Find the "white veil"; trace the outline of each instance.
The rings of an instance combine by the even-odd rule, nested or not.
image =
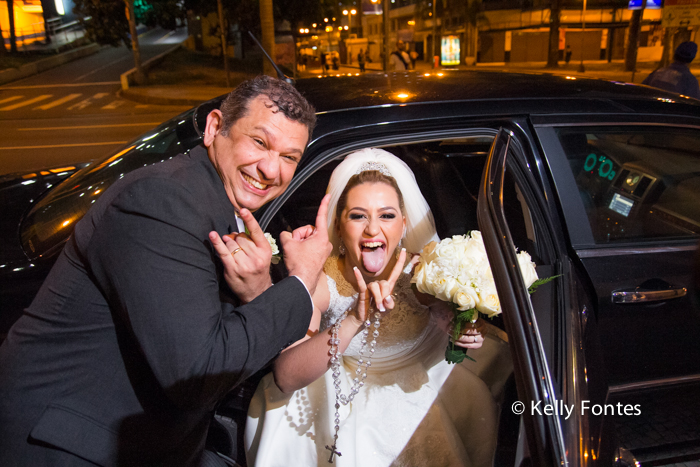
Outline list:
[[[404,208],[406,219],[406,234],[403,240],[403,245],[409,253],[419,253],[426,244],[434,240],[439,241],[432,213],[416,182],[414,174],[404,162],[392,154],[384,150],[375,148],[366,148],[350,154],[336,167],[331,176],[327,190],[331,196],[328,209],[328,233],[336,254],[340,243],[335,227],[337,203],[350,178],[359,172],[360,167],[369,162],[379,163],[385,167],[396,181],[404,201]]]

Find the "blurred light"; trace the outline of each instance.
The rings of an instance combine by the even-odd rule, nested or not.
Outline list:
[[[431,76],[431,74],[429,73],[425,73],[424,76],[427,77]]]
[[[55,0],[55,4],[56,10],[59,15],[65,15],[65,9],[62,0]]]
[[[564,78],[571,80],[576,80],[576,77],[568,76],[567,76]]]
[[[312,23],[312,28],[317,28],[317,23]]]
[[[36,180],[28,180],[20,183],[23,185],[28,185],[32,184],[36,182]]]
[[[343,15],[348,15],[348,10],[343,10]]]
[[[305,28],[304,32],[308,34],[309,33],[309,29],[307,28]]]
[[[440,76],[440,77],[444,76],[444,73],[440,73],[442,72],[436,74],[438,75],[436,76]]]
[[[338,26],[338,29],[339,31],[343,29],[341,26]]]
[[[300,28],[299,32],[302,34],[304,33],[304,28]]]
[[[335,23],[336,19],[335,16],[334,18],[333,16],[332,21],[334,21]]]
[[[57,174],[56,173],[69,171],[74,170],[77,168],[73,166],[68,166],[70,167],[64,167],[52,169],[48,169],[50,170],[50,172]]]
[[[21,177],[24,179],[26,179],[38,177],[36,173],[29,173],[31,174],[26,174]]]
[[[404,100],[408,99],[412,96],[411,94],[407,92],[402,91],[395,94],[395,98],[399,99],[400,100]]]
[[[344,26],[343,28],[344,30],[348,30],[348,26]]]
[[[353,9],[349,12],[353,15],[354,15],[358,12],[354,9]]]
[[[408,23],[408,25],[413,26],[415,25],[415,21],[413,20],[409,20]]]
[[[65,227],[71,223],[71,221],[69,220],[67,220],[62,223],[62,227]]]
[[[328,18],[324,18],[324,22],[328,22],[330,20]]]

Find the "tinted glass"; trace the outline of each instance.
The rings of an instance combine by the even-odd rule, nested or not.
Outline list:
[[[76,222],[80,220],[91,206],[107,188],[130,171],[169,159],[178,154],[187,152],[202,140],[194,130],[190,111],[164,124],[152,132],[145,135],[126,148],[99,162],[94,163],[78,172],[51,191],[48,196],[38,202],[25,219],[21,228],[21,240],[25,253],[32,259],[54,253],[56,249],[60,249],[71,233]]]
[[[700,232],[700,131],[690,128],[650,127],[561,128],[556,131],[565,151],[590,223],[595,242],[602,244],[615,242],[696,237]]]

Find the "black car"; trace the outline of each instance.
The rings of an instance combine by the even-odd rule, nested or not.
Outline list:
[[[499,442],[494,465],[607,465],[628,462],[632,454],[644,465],[663,465],[700,458],[700,339],[700,317],[694,298],[695,253],[700,229],[700,101],[642,86],[562,76],[448,71],[422,74],[413,72],[301,80],[295,85],[318,109],[318,126],[288,191],[255,214],[264,229],[277,237],[281,231],[313,222],[332,170],[349,152],[366,147],[383,147],[410,165],[433,212],[441,238],[479,229],[483,234],[504,312],[494,323],[505,331],[509,352],[502,364],[507,374],[491,386],[500,406]],[[30,300],[76,224],[95,201],[113,182],[139,167],[164,161],[199,144],[207,114],[221,103],[220,97],[172,119],[99,163],[71,169],[2,179],[2,249],[0,265],[3,334]],[[541,276],[562,275],[529,297],[517,266],[516,248],[529,251]]]

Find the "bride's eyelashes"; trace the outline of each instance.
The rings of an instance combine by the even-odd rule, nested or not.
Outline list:
[[[363,219],[367,217],[366,214],[354,213],[350,213],[347,217],[351,220],[356,220]],[[396,214],[392,213],[384,213],[379,216],[380,219],[391,220],[395,219],[397,217]]]

